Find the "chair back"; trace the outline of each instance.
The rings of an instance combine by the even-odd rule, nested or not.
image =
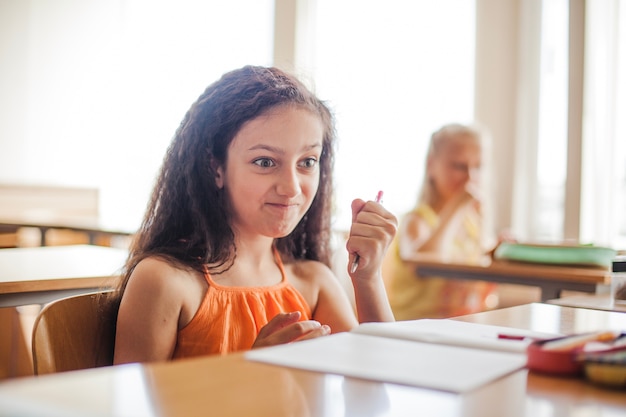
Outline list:
[[[34,323],[32,343],[33,363],[35,375],[106,366],[113,364],[115,329],[113,310],[105,307],[106,296],[110,291],[88,293],[56,300],[46,305],[39,313]]]

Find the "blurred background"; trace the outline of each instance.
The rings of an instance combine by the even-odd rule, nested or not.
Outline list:
[[[151,188],[166,149],[186,110],[207,86],[227,71],[247,64],[279,66],[300,76],[336,113],[338,136],[335,230],[347,230],[350,220],[350,201],[354,198],[373,199],[379,189],[385,190],[384,204],[397,215],[411,209],[417,197],[429,135],[446,122],[478,122],[489,131],[491,139],[489,169],[494,231],[508,229],[523,241],[573,241],[626,248],[626,80],[626,4],[617,0],[174,0],[0,0],[0,183],[92,188],[98,190],[98,215],[103,225],[132,231],[139,225]]]

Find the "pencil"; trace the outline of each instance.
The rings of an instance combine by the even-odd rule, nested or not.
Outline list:
[[[360,257],[357,253],[354,258],[353,262],[351,266],[350,273],[354,273],[357,270]],[[381,190],[382,191],[378,191],[375,200],[378,204],[382,201],[383,191]]]
[[[612,331],[598,331],[600,332],[587,333],[569,336],[552,341],[549,341],[543,344],[542,348],[543,350],[558,351],[565,351],[570,350],[584,346],[585,343],[597,341],[600,342],[605,342],[614,340],[616,336],[616,332]]]

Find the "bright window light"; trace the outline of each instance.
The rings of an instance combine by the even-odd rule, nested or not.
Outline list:
[[[314,67],[309,69],[318,94],[331,105],[336,114],[339,145],[336,162],[336,229],[347,230],[351,221],[350,204],[353,198],[374,199],[378,190],[384,190],[384,204],[397,216],[411,209],[416,201],[423,174],[426,147],[431,133],[447,122],[473,122],[475,30],[475,2],[463,0],[418,1],[408,0],[318,0],[317,5]]]

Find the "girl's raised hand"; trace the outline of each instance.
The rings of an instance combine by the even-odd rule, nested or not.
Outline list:
[[[384,256],[396,233],[398,224],[396,217],[388,211],[377,201],[366,201],[356,198],[352,203],[352,224],[346,246],[350,256],[350,261],[348,267],[351,276],[368,276],[377,275],[381,268]],[[355,259],[358,255],[358,264],[355,264]]]
[[[326,325],[322,325],[318,322],[313,320],[299,321],[301,314],[298,310],[293,312],[278,314],[269,321],[260,331],[252,347],[253,348],[265,347],[270,346],[288,343],[296,341],[310,339],[330,334],[330,327]]]

